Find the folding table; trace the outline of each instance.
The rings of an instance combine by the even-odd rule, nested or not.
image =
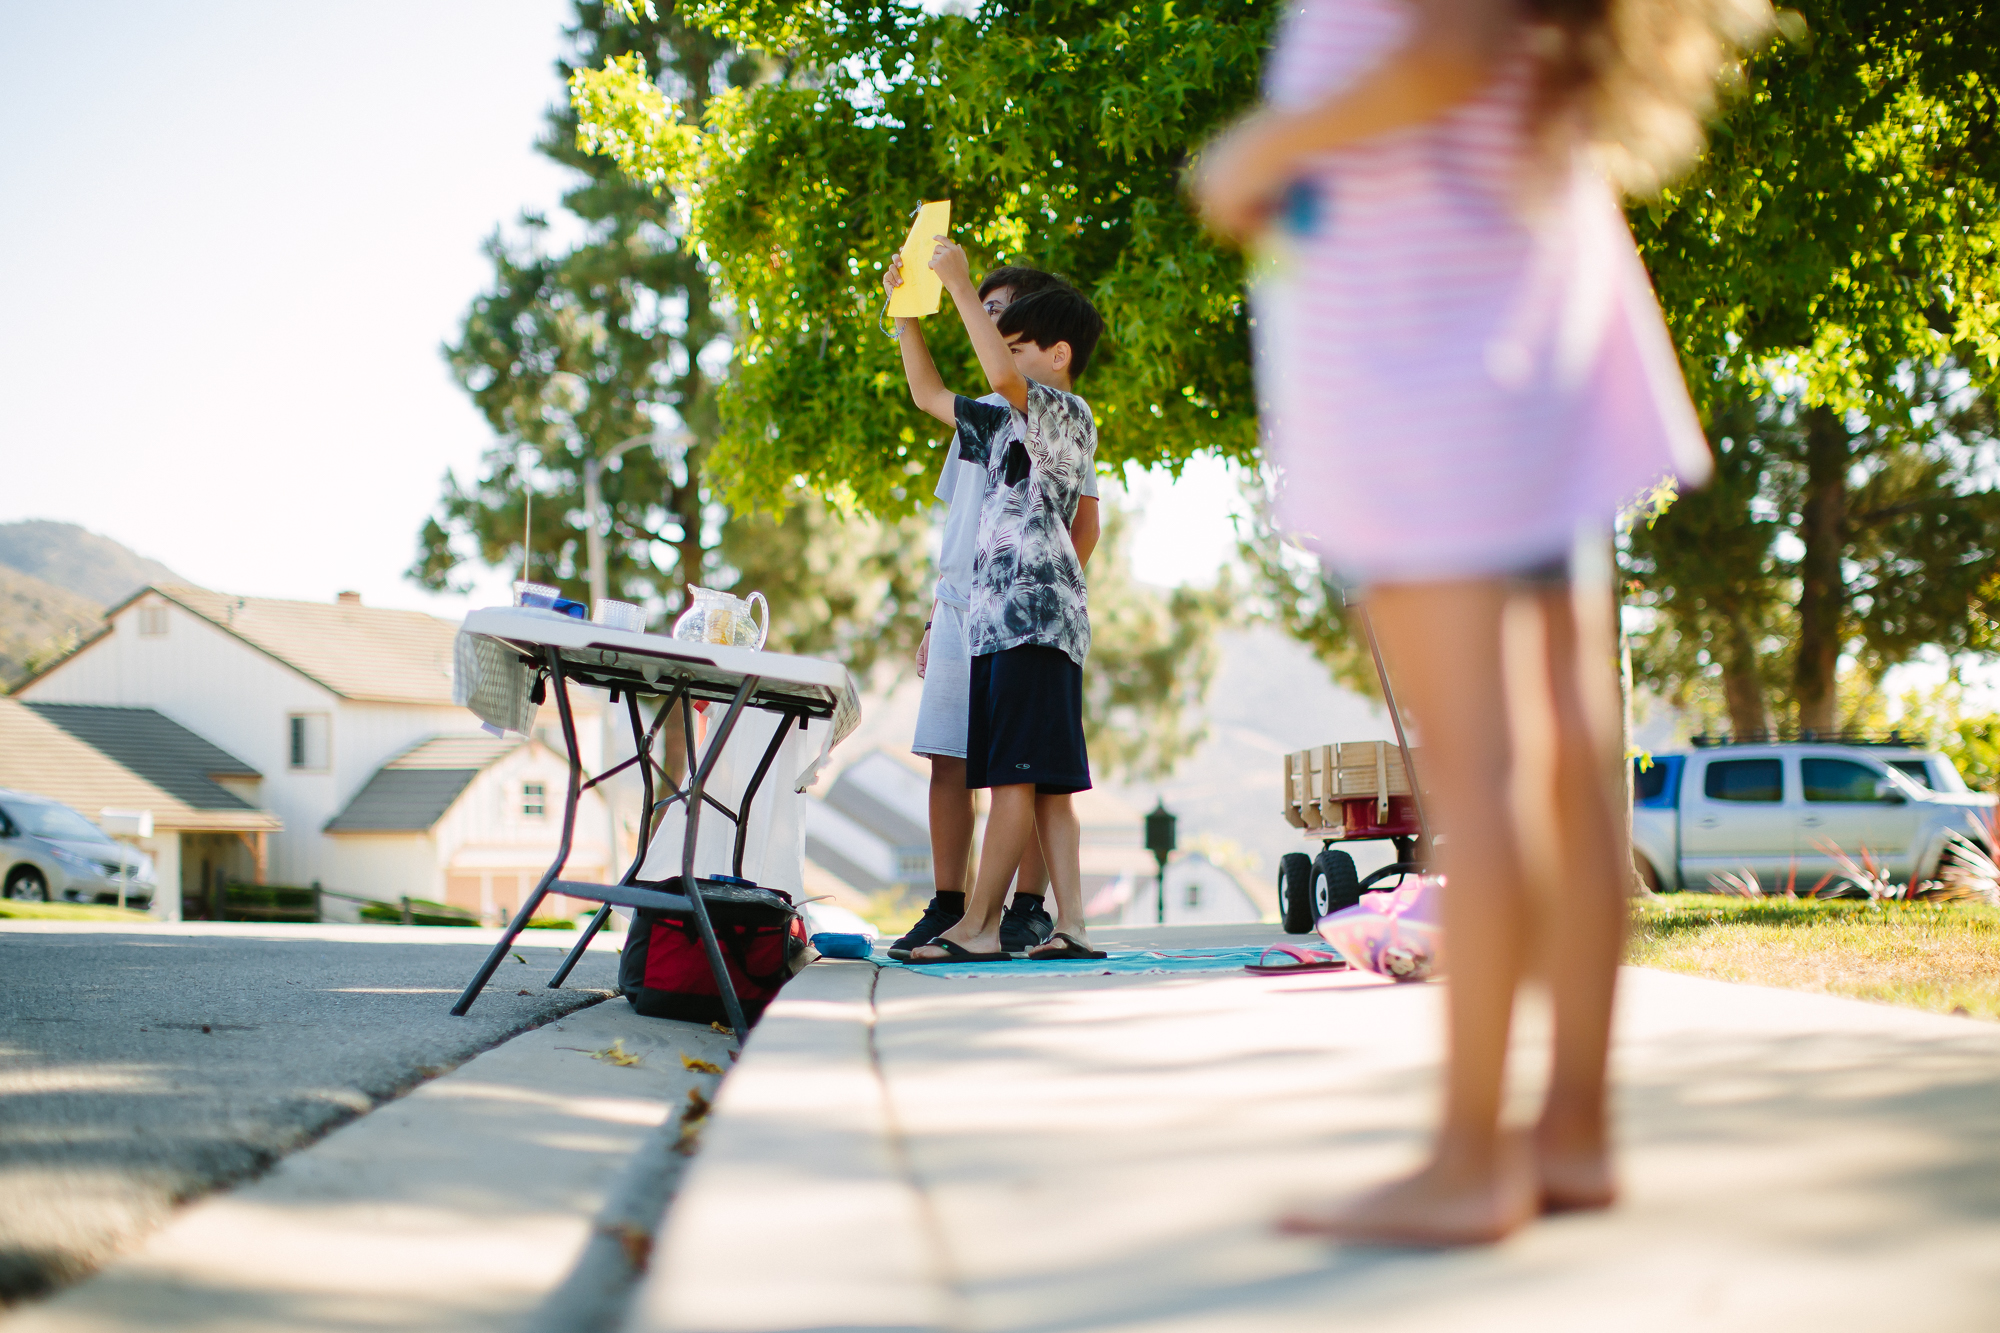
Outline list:
[[[751,805],[793,723],[803,728],[813,718],[831,721],[817,758],[796,781],[800,791],[810,784],[833,746],[850,734],[861,717],[855,682],[843,666],[828,661],[614,629],[539,608],[509,607],[473,611],[464,622],[455,649],[456,696],[491,728],[527,731],[551,685],[568,758],[568,779],[559,846],[555,859],[450,1012],[465,1014],[546,896],[557,893],[602,904],[547,985],[558,989],[615,906],[684,912],[694,917],[729,1022],[741,1039],[747,1026],[695,873],[698,826],[705,806],[736,824],[731,874],[741,875]],[[580,794],[636,763],[645,799],[637,854],[616,886],[560,879],[571,846]],[[635,756],[586,780],[568,690],[571,683],[609,690],[613,706],[623,696],[634,742]],[[746,707],[778,713],[783,717],[734,811],[706,791],[704,787]],[[677,801],[687,803],[680,885],[696,891],[676,894],[634,883],[647,854],[656,819]],[[666,720],[679,707],[687,749],[687,779],[677,787],[652,753]],[[728,707],[697,760],[694,715],[696,701],[726,702]],[[640,694],[664,698],[649,726],[639,706]],[[668,793],[654,800],[656,774]]]

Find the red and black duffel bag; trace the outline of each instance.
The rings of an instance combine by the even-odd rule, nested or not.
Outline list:
[[[746,1020],[754,1023],[784,983],[797,974],[813,957],[804,922],[786,893],[731,876],[696,880]],[[637,910],[621,953],[620,987],[628,1000],[641,1015],[687,1021],[724,1023],[728,1021],[697,923],[691,912]],[[684,893],[679,876],[641,886],[675,894]]]

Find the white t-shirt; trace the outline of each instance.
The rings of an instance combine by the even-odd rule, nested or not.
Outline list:
[[[963,612],[968,606],[976,555],[979,518],[986,494],[986,467],[960,458],[958,435],[954,431],[934,494],[936,499],[948,505],[941,535],[937,597]],[[1094,468],[1083,473],[1081,495],[1094,500],[1100,497]],[[990,394],[977,401],[1004,406],[1007,402],[1000,394]],[[1020,415],[1014,415],[1018,432]]]

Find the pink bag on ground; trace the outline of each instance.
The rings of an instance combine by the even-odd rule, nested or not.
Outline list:
[[[1356,904],[1320,919],[1316,932],[1354,966],[1401,981],[1424,981],[1443,974],[1441,908],[1444,877],[1428,874],[1410,877],[1394,889],[1365,893]]]

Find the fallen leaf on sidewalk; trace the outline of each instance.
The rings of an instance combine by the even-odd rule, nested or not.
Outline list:
[[[734,1036],[735,1034],[733,1029],[724,1025],[719,1022],[712,1021],[710,1025],[711,1029],[726,1036]]]
[[[697,1147],[700,1133],[711,1105],[699,1088],[688,1090],[687,1097],[688,1104],[673,1151],[684,1156],[691,1155]]]
[[[611,1046],[598,1050],[574,1047],[558,1047],[557,1049],[580,1051],[598,1060],[622,1067],[635,1066],[641,1064],[641,1055],[624,1050],[622,1037],[613,1041]]]
[[[647,1271],[654,1242],[653,1236],[645,1230],[629,1225],[620,1225],[610,1230],[610,1234],[618,1240],[629,1263],[635,1272],[643,1274]]]
[[[526,966],[526,961],[524,957],[517,952],[512,952],[510,955],[514,960]]]
[[[527,989],[522,989],[517,991],[517,995],[522,996],[527,996],[531,995],[531,991]]]
[[[708,1061],[683,1054],[681,1058],[684,1068],[690,1071],[711,1074],[721,1074],[722,1070],[720,1066]]]

